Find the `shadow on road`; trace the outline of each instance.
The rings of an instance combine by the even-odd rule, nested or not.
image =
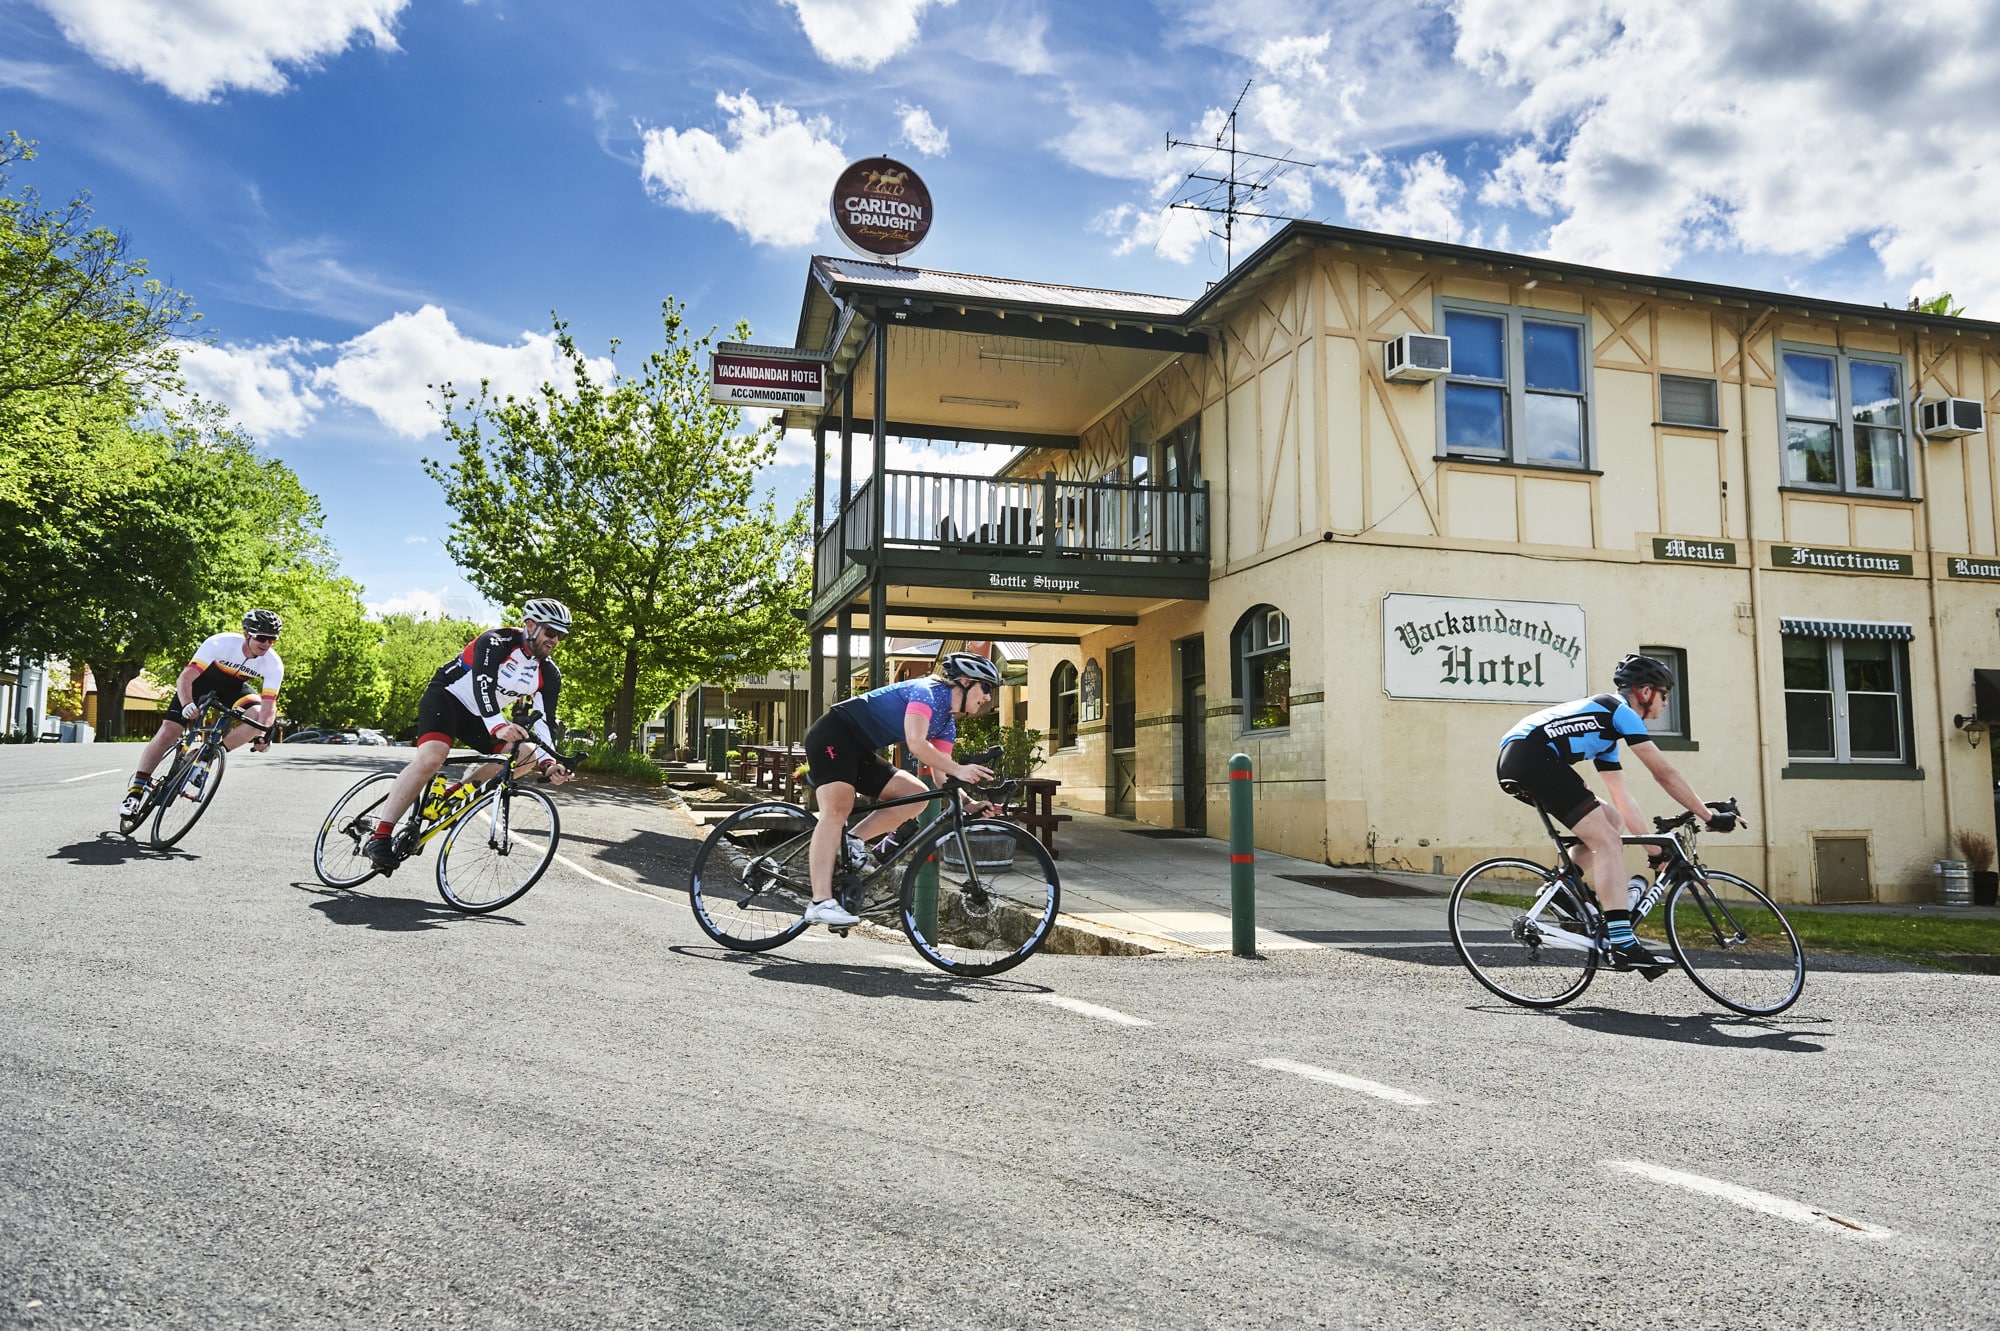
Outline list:
[[[330,889],[316,882],[294,881],[291,886],[320,898],[309,903],[310,908],[320,912],[332,923],[387,932],[415,932],[441,928],[449,924],[476,924],[491,923],[522,926],[524,922],[504,915],[468,915],[433,900],[377,896],[362,892]]]
[[[593,858],[630,870],[645,884],[685,895],[696,843],[658,832],[640,830],[620,841],[564,830],[563,840],[599,848]]]
[[[84,866],[108,866],[134,861],[197,860],[202,857],[177,847],[157,851],[146,842],[125,837],[110,831],[103,831],[94,839],[70,844],[54,851],[47,858],[65,861]]]
[[[1824,1053],[1826,1045],[1808,1037],[1824,1038],[1830,1035],[1818,1019],[1807,1017],[1756,1018],[1708,1013],[1688,1015],[1637,1014],[1601,1008],[1564,1009],[1552,1015],[1567,1024],[1606,1034],[1653,1039],[1721,1048],[1759,1050],[1792,1053]],[[1812,1024],[1822,1029],[1798,1029]]]
[[[890,998],[969,1003],[987,994],[1006,995],[1051,993],[1049,986],[1008,979],[954,977],[941,972],[928,973],[903,969],[892,965],[817,961],[765,953],[738,952],[727,949],[680,945],[669,948],[671,952],[691,958],[746,967],[752,978],[831,989],[865,998]]]

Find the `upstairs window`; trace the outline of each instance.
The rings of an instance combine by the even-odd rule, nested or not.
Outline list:
[[[1585,355],[1587,324],[1582,318],[1493,306],[1452,304],[1444,307],[1442,326],[1451,340],[1452,373],[1444,380],[1440,399],[1442,455],[1544,465],[1583,467],[1588,456],[1589,417]]]
[[[1794,487],[1897,496],[1907,495],[1907,411],[1903,391],[1903,366],[1898,359],[1790,346],[1780,348],[1780,383],[1783,418],[1783,485]]]
[[[1659,419],[1662,424],[1709,429],[1720,429],[1720,419],[1717,381],[1713,379],[1663,374],[1659,377],[1660,414]]]

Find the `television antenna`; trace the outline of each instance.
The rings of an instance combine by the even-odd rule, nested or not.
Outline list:
[[[1178,139],[1169,132],[1166,136],[1167,149],[1192,148],[1227,156],[1227,172],[1221,176],[1192,171],[1183,180],[1183,190],[1194,181],[1204,182],[1204,186],[1169,203],[1170,208],[1200,211],[1223,216],[1222,230],[1209,232],[1225,241],[1225,272],[1233,267],[1233,232],[1238,217],[1290,220],[1277,215],[1242,206],[1268,188],[1286,166],[1315,167],[1317,163],[1240,149],[1237,145],[1237,122],[1241,104],[1255,80],[1248,80],[1212,141],[1207,142]],[[1240,159],[1264,165],[1241,167]]]

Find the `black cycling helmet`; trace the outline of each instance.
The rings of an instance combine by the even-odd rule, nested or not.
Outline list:
[[[277,612],[267,609],[252,609],[243,615],[242,628],[244,634],[276,636],[280,634],[282,629],[282,618]]]
[[[937,670],[944,677],[966,683],[978,682],[993,688],[999,687],[1001,680],[1000,670],[989,658],[970,652],[953,652],[944,656]]]
[[[1670,689],[1674,683],[1673,673],[1669,666],[1658,659],[1638,654],[1629,654],[1614,667],[1612,677],[1614,686],[1619,689],[1650,687],[1657,689]]]

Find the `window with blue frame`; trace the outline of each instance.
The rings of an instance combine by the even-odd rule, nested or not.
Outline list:
[[[1590,456],[1586,326],[1584,318],[1498,306],[1452,302],[1442,306],[1442,328],[1451,341],[1452,373],[1444,379],[1440,402],[1440,455],[1519,463],[1584,468]]]

